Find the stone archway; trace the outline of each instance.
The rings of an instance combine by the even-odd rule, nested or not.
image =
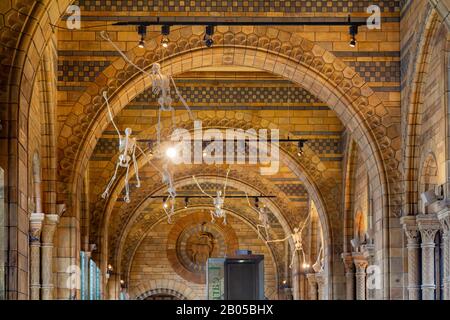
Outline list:
[[[120,272],[128,274],[130,270],[132,257],[140,242],[145,236],[145,231],[148,226],[143,227],[143,225],[138,224],[133,228],[135,221],[143,221],[140,215],[141,210],[150,204],[152,201],[143,201],[134,211],[122,234],[120,243],[116,250],[115,256],[118,261],[116,262]],[[322,210],[324,209],[320,208],[320,218],[325,220],[324,225],[324,229],[326,233],[325,259],[325,272],[327,275],[329,294],[332,294],[331,278],[330,274],[332,274],[331,267],[333,264],[333,253],[331,232],[327,217]],[[278,207],[278,204],[271,200],[267,200],[264,202],[277,219],[283,230],[283,235],[292,234],[292,229],[286,221],[282,213]],[[261,191],[250,185],[234,179],[229,179],[228,186],[253,194]],[[207,176],[203,175],[198,177],[198,182],[209,182],[224,183],[225,178],[216,176]],[[127,236],[135,229],[139,230],[141,234],[138,238],[137,242],[130,249],[130,242]],[[183,186],[192,184],[191,176],[175,181],[176,188]],[[237,208],[233,208],[226,205],[225,209],[230,211],[230,213],[243,219],[237,212]],[[295,262],[293,270],[294,275],[299,274],[296,272],[301,264]],[[293,280],[295,293],[298,294],[298,283]],[[256,227],[249,221],[247,223],[256,231]],[[163,216],[158,218],[158,221],[166,219]],[[181,209],[176,212],[183,212],[187,210]],[[293,244],[290,239],[290,245],[293,249]],[[159,195],[160,190],[154,193]]]
[[[153,293],[162,292],[162,290],[170,290],[176,292],[187,300],[198,300],[202,297],[198,297],[191,288],[190,288],[185,284],[179,281],[173,280],[164,280],[153,280],[140,283],[139,286],[129,288],[130,299],[134,299],[143,300],[151,294]]]
[[[180,293],[176,291],[171,289],[161,288],[156,288],[158,289],[153,289],[146,292],[140,295],[135,299],[139,300],[187,300],[187,298]],[[168,297],[169,299],[165,298]]]
[[[286,32],[273,28],[250,28],[244,33],[238,31],[234,39],[230,30],[226,28],[217,34],[217,46],[211,49],[203,49],[200,35],[203,31],[193,28],[186,28],[179,31],[192,40],[187,42],[175,33],[174,37],[178,37],[179,41],[172,44],[168,58],[161,62],[164,69],[174,75],[200,67],[228,65],[249,66],[280,75],[304,87],[330,106],[339,116],[360,146],[368,167],[372,190],[374,190],[374,206],[375,218],[386,232],[381,243],[377,243],[379,262],[387,271],[389,262],[387,247],[389,226],[387,216],[391,213],[398,214],[400,202],[398,161],[395,156],[398,150],[394,149],[389,135],[397,136],[396,124],[391,125],[388,131],[380,119],[391,116],[377,96],[354,71],[330,53],[308,41]],[[65,192],[76,189],[78,177],[83,171],[92,152],[97,138],[106,127],[106,114],[101,102],[100,92],[108,88],[112,97],[111,103],[115,114],[120,110],[139,93],[149,87],[149,81],[138,74],[122,61],[116,63],[105,71],[110,75],[109,80],[103,75],[99,76],[100,83],[108,83],[102,87],[95,85],[88,89],[78,102],[69,118],[79,122],[72,126],[64,125],[61,131],[60,141],[64,141],[60,147],[60,153],[65,155],[61,162],[60,174],[62,180],[69,184]],[[139,65],[150,65],[150,61],[156,61],[162,57],[161,52],[157,50],[145,57],[136,50],[130,53]],[[385,297],[389,297],[389,280],[385,278]],[[156,48],[156,40],[149,45]]]

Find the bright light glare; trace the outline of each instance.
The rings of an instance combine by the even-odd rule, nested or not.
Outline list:
[[[166,151],[167,158],[168,157],[172,159],[176,157],[177,153],[177,152],[176,148],[172,147],[169,147]]]

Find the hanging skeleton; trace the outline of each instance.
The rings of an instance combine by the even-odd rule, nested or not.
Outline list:
[[[323,243],[321,243],[321,246],[317,256],[316,262],[314,263],[312,267],[315,272],[318,273],[322,271],[323,271],[323,264],[324,260],[323,253]]]
[[[270,223],[268,213],[268,209],[264,206],[260,207],[254,206],[251,205],[248,195],[245,192],[248,204],[258,215],[259,224],[257,224],[257,231],[260,238],[264,240],[261,234],[260,229],[264,229],[266,240],[270,239],[269,229],[270,231]]]
[[[168,168],[168,164],[166,162],[163,166],[162,177],[162,183],[166,185],[167,187],[168,192],[168,196],[165,200],[163,205],[163,209],[167,217],[169,225],[173,222],[171,218],[174,214],[175,206],[176,195],[177,195],[175,187],[174,187],[172,175]]]
[[[185,100],[180,93],[172,76],[170,75],[166,75],[162,73],[160,64],[154,62],[151,66],[151,73],[138,66],[129,59],[117,46],[109,37],[108,33],[103,30],[100,34],[102,38],[110,43],[118,53],[122,56],[124,60],[150,78],[152,82],[152,90],[154,94],[158,95],[159,110],[158,113],[157,136],[158,148],[161,142],[161,112],[166,111],[172,113],[172,124],[175,125],[174,117],[175,113],[174,109],[172,105],[173,100],[171,96],[171,87],[172,85],[176,95],[185,108],[188,112],[191,120],[195,120],[190,108]]]
[[[107,32],[103,31],[99,34],[103,39],[109,42],[112,46],[122,57],[125,61],[150,78],[152,83],[152,92],[158,96],[159,109],[158,113],[157,134],[157,148],[161,149],[161,112],[172,112],[172,124],[174,125],[175,110],[172,105],[173,100],[171,94],[172,86],[179,100],[188,112],[191,120],[195,119],[186,101],[180,93],[172,76],[170,75],[166,75],[162,73],[160,64],[156,63],[152,64],[149,72],[132,62],[118,47],[110,38]],[[176,193],[170,173],[166,167],[162,172],[158,169],[162,176],[162,182],[167,185],[169,195],[165,203],[170,202],[170,210],[164,209],[169,221],[172,214],[173,216]],[[163,153],[158,149],[154,154],[160,157]],[[137,146],[140,151],[145,155],[145,153]],[[129,202],[129,196],[127,192],[127,198]],[[114,176],[112,180],[113,182],[115,179],[115,174]],[[107,189],[109,192],[110,184]]]
[[[114,127],[118,135],[119,139],[119,156],[116,165],[114,173],[107,186],[103,194],[102,193],[102,198],[106,199],[109,195],[110,189],[117,178],[117,174],[120,167],[124,168],[126,169],[125,180],[125,191],[126,193],[124,198],[125,202],[130,203],[129,176],[129,170],[131,165],[133,165],[137,182],[136,187],[140,188],[140,182],[136,157],[136,149],[137,145],[136,138],[131,138],[132,130],[131,128],[125,128],[125,136],[123,136],[114,121],[109,102],[106,90],[103,94],[107,107],[110,120]]]
[[[289,268],[293,267],[295,257],[297,253],[300,254],[302,259],[303,265],[306,265],[306,257],[305,252],[303,248],[302,237],[302,233],[310,217],[310,213],[301,226],[294,228],[294,231],[295,232],[283,239],[266,241],[266,243],[270,243],[283,242],[289,239],[291,237],[294,243],[294,249],[292,254],[291,261]]]
[[[219,189],[216,191],[216,195],[217,196],[213,197],[204,191],[196,179],[194,175],[193,178],[197,186],[203,194],[204,194],[213,200],[214,208],[215,209],[210,211],[211,217],[211,222],[214,223],[216,219],[221,218],[223,218],[223,224],[226,225],[227,223],[226,211],[223,208],[225,200],[227,183],[230,170],[230,167],[227,171],[226,178],[224,186],[223,191]]]

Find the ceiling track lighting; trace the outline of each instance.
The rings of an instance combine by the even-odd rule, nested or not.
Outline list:
[[[207,25],[205,30],[205,34],[204,41],[206,46],[208,47],[212,47],[214,43],[212,37],[214,34],[214,25]]]
[[[357,44],[356,36],[358,33],[358,26],[356,25],[350,25],[349,29],[349,33],[351,37],[350,44],[349,42],[350,47],[355,48]]]
[[[300,139],[302,140],[298,140],[298,155],[299,157],[303,156],[304,152],[304,150],[303,149],[305,145],[308,140]]]
[[[356,36],[358,33],[358,28],[367,24],[366,19],[362,18],[356,18],[353,21],[349,15],[348,19],[342,18],[337,18],[332,21],[325,21],[313,18],[300,18],[293,20],[288,20],[281,18],[273,18],[269,20],[257,17],[249,19],[243,18],[236,19],[217,17],[182,17],[179,19],[174,19],[171,17],[159,17],[147,18],[144,22],[143,20],[135,21],[123,21],[114,23],[113,26],[121,26],[136,25],[142,28],[149,26],[161,26],[163,37],[161,43],[163,47],[167,47],[169,42],[168,37],[170,31],[170,27],[175,26],[206,26],[204,41],[207,47],[213,46],[214,42],[212,38],[214,34],[215,27],[220,26],[309,26],[336,26],[349,27],[349,31],[351,38],[349,45],[355,48],[357,43]]]
[[[167,48],[169,44],[169,40],[168,37],[170,33],[170,25],[162,25],[161,30],[162,39],[161,40],[161,45],[165,48]]]
[[[139,44],[138,42],[138,47],[143,49],[144,47],[145,49],[145,38],[147,31],[147,26],[145,25],[138,25],[138,34],[140,37]]]

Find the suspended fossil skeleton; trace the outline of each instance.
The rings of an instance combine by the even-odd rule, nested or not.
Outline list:
[[[150,78],[152,83],[152,92],[158,96],[159,109],[158,113],[157,136],[157,140],[158,146],[160,146],[161,140],[161,116],[162,112],[172,112],[172,125],[175,125],[175,110],[172,105],[173,101],[171,93],[171,88],[173,87],[175,94],[184,107],[187,111],[192,121],[195,120],[194,116],[186,101],[180,93],[172,76],[162,73],[160,64],[154,62],[150,67],[150,72],[140,67],[131,61],[117,46],[110,38],[106,31],[102,31],[100,34],[102,38],[110,43],[113,47],[122,57],[125,61]]]
[[[163,174],[152,162],[138,144],[136,138],[132,137],[131,138],[132,128],[125,128],[125,135],[123,136],[114,120],[110,105],[108,96],[106,90],[103,93],[108,112],[108,116],[112,124],[118,135],[119,141],[119,157],[118,157],[114,173],[101,197],[105,199],[110,195],[110,190],[116,179],[119,168],[126,168],[125,179],[125,191],[126,193],[124,198],[125,202],[130,203],[129,172],[131,164],[133,167],[137,183],[136,184],[137,189],[141,186],[139,174],[139,170],[137,161],[136,152],[138,151],[146,158],[147,162],[155,168],[159,173]]]
[[[321,243],[321,246],[317,256],[316,262],[314,263],[312,267],[315,272],[318,273],[322,271],[323,271],[324,263],[324,256],[323,243]]]
[[[265,233],[265,239],[269,241],[270,237],[269,231],[271,227],[270,226],[268,211],[267,207],[263,206],[262,207],[252,206],[251,204],[247,193],[245,193],[248,204],[258,215],[259,224],[257,224],[257,231],[260,238],[264,240],[261,234],[260,229],[263,229]]]
[[[179,91],[172,76],[168,75],[162,73],[160,64],[154,62],[150,67],[150,72],[140,67],[131,61],[118,47],[110,38],[106,31],[102,31],[100,35],[103,39],[109,42],[112,46],[122,57],[125,61],[150,78],[152,85],[152,91],[158,98],[159,109],[158,112],[158,120],[156,129],[157,133],[157,150],[154,155],[161,156],[161,116],[162,112],[171,112],[172,116],[172,125],[175,126],[175,110],[172,105],[173,101],[172,97],[171,88],[173,87],[176,95],[189,114],[192,121],[194,117],[189,106]],[[137,163],[136,158],[136,148],[146,157],[146,155],[138,145],[136,139],[131,137],[132,131],[130,127],[125,130],[125,137],[123,137],[114,122],[106,91],[102,96],[105,98],[110,119],[119,136],[119,150],[121,153],[117,162],[115,172],[102,196],[104,198],[108,197],[110,189],[117,177],[119,167],[126,168],[125,185],[126,193],[124,201],[130,202],[129,187],[129,170],[132,161],[137,181],[136,187],[140,187],[140,183]],[[148,158],[148,162],[160,172],[162,177],[162,183],[167,186],[169,195],[164,203],[163,208],[168,218],[169,224],[171,221],[171,217],[174,213],[176,191],[173,182],[172,175],[167,166],[164,166],[162,171],[155,167]]]
[[[227,223],[227,219],[226,212],[223,208],[226,196],[226,191],[229,173],[230,173],[230,168],[228,168],[226,175],[226,179],[224,185],[223,192],[220,188],[216,192],[216,196],[214,197],[205,192],[198,182],[195,176],[193,176],[193,179],[200,190],[201,192],[213,200],[214,208],[215,209],[210,211],[211,217],[211,222],[214,223],[216,219],[221,218],[223,218],[223,224],[226,225]]]
[[[294,232],[283,239],[273,240],[266,241],[266,243],[270,243],[283,242],[291,238],[293,238],[292,239],[294,243],[294,247],[289,268],[293,267],[295,257],[297,254],[301,255],[302,261],[304,266],[306,263],[306,257],[305,252],[303,247],[302,236],[303,230],[305,229],[306,225],[310,218],[311,214],[310,212],[307,217],[303,223],[301,223],[299,227],[294,228]]]
[[[126,193],[124,198],[125,202],[130,203],[129,173],[130,167],[132,164],[134,169],[136,180],[137,180],[136,187],[140,188],[140,182],[137,162],[136,157],[136,153],[137,143],[136,138],[131,137],[132,132],[132,128],[125,128],[125,136],[123,136],[114,121],[110,106],[108,97],[106,91],[102,93],[106,103],[110,120],[118,135],[119,139],[119,157],[118,157],[114,173],[101,197],[105,199],[109,196],[110,190],[117,177],[118,170],[121,167],[126,169],[125,178],[125,191]]]
[[[169,225],[170,224],[172,223],[172,217],[175,213],[175,203],[177,194],[174,186],[173,179],[172,175],[168,168],[168,164],[166,162],[163,166],[162,177],[162,182],[167,186],[168,194],[167,198],[164,200],[163,209],[167,217]]]

